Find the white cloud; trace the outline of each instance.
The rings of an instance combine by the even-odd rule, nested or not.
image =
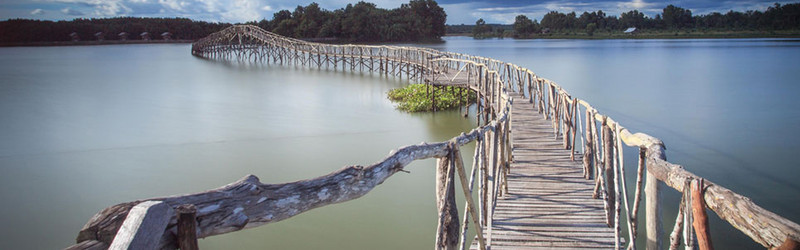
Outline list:
[[[270,5],[266,5],[262,7],[262,10],[265,11],[272,11],[273,9]]]
[[[41,15],[45,14],[45,11],[41,9],[36,9],[32,11],[29,13],[32,15]]]
[[[232,5],[225,11],[221,15],[223,21],[232,22],[242,22],[258,20],[262,18],[261,14],[259,12],[259,7],[263,4],[258,0],[230,0],[233,1]]]
[[[47,0],[45,1],[57,3],[76,4],[81,6],[85,6],[94,7],[94,16],[117,16],[130,13],[132,10],[123,3],[123,0]],[[62,13],[76,16],[81,15],[85,15],[81,11],[67,7],[68,8],[62,9]]]
[[[69,8],[69,7],[62,9],[61,12],[67,15],[74,16],[83,16],[84,14],[83,12]]]
[[[185,5],[182,5],[180,0],[158,0],[158,3],[162,5],[162,6],[174,11],[180,12],[184,11],[183,6]]]

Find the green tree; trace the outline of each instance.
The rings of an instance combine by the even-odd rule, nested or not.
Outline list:
[[[597,24],[595,23],[591,23],[587,24],[585,29],[587,34],[590,36],[593,36],[594,33],[597,28]]]
[[[693,25],[693,20],[691,11],[683,8],[672,5],[669,5],[663,9],[662,17],[667,28],[679,29],[686,28],[691,28]]]
[[[619,20],[620,24],[624,27],[630,27],[645,28],[646,18],[643,13],[642,13],[637,10],[631,10],[633,11],[626,12],[621,14]]]
[[[475,38],[485,38],[490,31],[491,33],[491,27],[487,26],[485,22],[481,17],[480,19],[476,21],[476,25],[474,27],[472,31],[474,39]]]
[[[529,37],[538,30],[537,24],[526,16],[524,15],[518,15],[515,19],[513,26],[515,35],[514,36],[518,38],[522,38]]]

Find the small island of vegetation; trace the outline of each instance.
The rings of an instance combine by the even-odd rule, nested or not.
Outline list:
[[[455,109],[469,105],[471,100],[476,100],[478,96],[472,91],[465,88],[453,86],[434,86],[426,84],[411,84],[405,87],[395,89],[388,91],[388,98],[393,101],[398,103],[397,108],[400,110],[410,112],[424,112]]]

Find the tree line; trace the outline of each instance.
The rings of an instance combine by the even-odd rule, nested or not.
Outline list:
[[[195,21],[185,18],[149,18],[127,17],[118,17],[116,18],[90,19],[81,18],[70,21],[51,21],[15,19],[0,22],[0,42],[8,43],[50,42],[69,41],[73,38],[69,35],[75,32],[81,40],[96,40],[94,35],[98,32],[104,32],[106,40],[117,40],[122,39],[117,35],[124,32],[129,34],[128,40],[142,40],[140,34],[147,31],[153,39],[161,39],[160,34],[167,32],[172,33],[172,39],[194,40],[202,38],[231,25],[226,23],[214,23],[199,21]]]
[[[305,6],[297,6],[294,11],[282,10],[276,12],[271,20],[252,21],[248,23],[282,35],[304,39],[323,38],[345,42],[369,42],[438,41],[445,35],[446,12],[433,0],[413,0],[392,10],[377,8],[375,4],[361,1],[355,4],[349,4],[344,8],[331,11],[320,8],[316,2]],[[196,40],[232,25],[228,23],[215,23],[191,20],[186,18],[155,18],[117,17],[97,19],[76,19],[69,21],[50,21],[19,19],[0,21],[0,43],[20,43],[69,41],[73,38],[69,35],[75,32],[81,40],[96,40],[94,35],[98,32],[104,32],[106,40],[120,40],[119,34],[126,31],[129,40],[141,40],[140,33],[149,32],[153,39],[161,39],[160,34],[167,32],[172,33],[172,39]]]
[[[662,31],[695,29],[732,31],[751,30],[769,31],[786,30],[800,30],[800,3],[782,5],[777,3],[763,12],[751,10],[745,12],[731,11],[724,14],[716,12],[703,15],[693,16],[691,10],[671,5],[664,8],[661,13],[652,18],[637,10],[633,10],[623,13],[619,16],[609,16],[601,10],[582,13],[579,17],[575,12],[565,13],[552,11],[543,16],[541,22],[531,19],[524,15],[518,15],[513,24],[513,31],[499,33],[480,19],[476,23],[472,28],[473,37],[482,37],[504,35],[512,35],[518,38],[527,38],[539,34],[551,32],[578,32],[587,34],[591,36],[595,31],[619,31],[632,27],[642,30],[651,30]]]
[[[306,6],[297,6],[294,11],[283,10],[276,12],[271,20],[264,20],[249,23],[285,36],[308,39],[319,38],[331,38],[343,41],[376,42],[396,41],[424,41],[439,40],[446,33],[446,12],[433,0],[411,0],[410,2],[392,10],[377,8],[375,4],[361,1],[355,4],[349,4],[344,8],[331,11],[320,8],[317,3],[312,3]]]

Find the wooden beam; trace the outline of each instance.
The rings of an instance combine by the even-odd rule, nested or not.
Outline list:
[[[158,248],[161,240],[166,228],[174,214],[173,209],[166,203],[159,201],[147,201],[138,204],[131,209],[116,235],[110,245],[109,249],[114,250],[141,249],[154,249]]]

